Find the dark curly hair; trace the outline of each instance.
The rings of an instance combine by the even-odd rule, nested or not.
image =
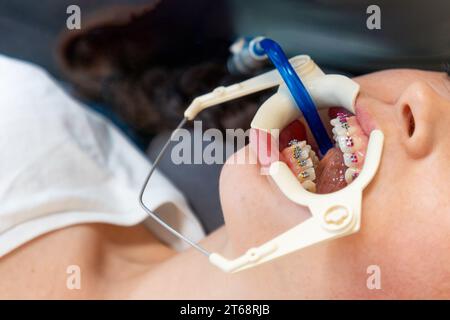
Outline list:
[[[62,35],[58,52],[59,61],[63,72],[81,97],[106,104],[141,136],[151,136],[165,129],[172,129],[181,119],[186,108],[195,97],[210,91],[217,86],[230,84],[243,79],[229,75],[226,69],[226,63],[229,53],[228,49],[233,35],[227,8],[225,1],[195,0],[195,6],[187,6],[184,0],[160,0],[144,6],[111,7],[94,15],[82,30],[66,32]],[[248,128],[252,117],[261,101],[261,96],[253,96],[228,103],[221,108],[213,108],[199,115],[204,127],[224,129],[233,127]]]
[[[450,63],[448,62],[444,62],[443,65],[443,71],[446,72],[449,77],[450,77]]]

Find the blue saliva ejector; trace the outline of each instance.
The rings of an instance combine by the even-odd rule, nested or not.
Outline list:
[[[280,45],[273,40],[261,37],[253,38],[243,38],[238,40],[230,49],[233,54],[228,63],[228,67],[231,72],[245,74],[252,73],[261,68],[263,61],[269,58],[278,71],[296,104],[303,115],[319,148],[322,155],[325,155],[328,150],[333,147],[333,143],[329,137],[320,117],[314,102],[305,87],[300,78],[287,58]]]

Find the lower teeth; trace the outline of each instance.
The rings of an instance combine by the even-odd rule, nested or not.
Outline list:
[[[310,146],[304,141],[293,140],[289,142],[288,147],[292,153],[291,156],[296,160],[298,165],[301,169],[300,173],[298,173],[297,178],[302,185],[307,191],[314,192],[316,191],[316,183],[315,185],[316,174],[315,170],[319,162],[319,160],[317,156]]]
[[[349,184],[359,175],[360,170],[356,168],[348,168],[345,172],[345,179],[348,185]]]

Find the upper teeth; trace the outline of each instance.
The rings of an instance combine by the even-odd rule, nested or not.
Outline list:
[[[345,179],[348,184],[353,181],[354,178],[356,178],[360,171],[357,167],[358,163],[358,156],[356,153],[359,145],[355,145],[355,142],[353,137],[357,129],[350,125],[349,124],[345,115],[339,114],[337,118],[331,120],[330,122],[333,127],[332,131],[337,145],[343,153],[344,163],[348,168],[345,173]]]
[[[358,175],[360,171],[356,168],[348,168],[345,173],[345,179],[348,184],[352,182]]]
[[[344,164],[348,167],[356,167],[358,163],[358,157],[356,153],[345,153],[343,154]]]
[[[354,145],[353,138],[349,136],[338,135],[336,138],[336,142],[337,141],[340,148],[343,153],[350,153],[355,151],[354,149]]]

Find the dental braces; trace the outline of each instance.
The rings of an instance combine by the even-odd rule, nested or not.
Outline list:
[[[252,121],[251,127],[268,132],[273,129],[281,129],[294,120],[300,118],[302,114],[291,98],[289,91],[276,69],[240,83],[225,87],[219,87],[209,93],[196,98],[184,113],[184,118],[176,128],[153,163],[139,196],[139,202],[148,215],[174,235],[183,240],[197,250],[208,257],[210,262],[225,272],[237,272],[248,269],[306,247],[355,233],[360,230],[362,194],[364,189],[376,174],[381,158],[384,136],[380,130],[371,131],[364,165],[356,180],[341,190],[327,194],[317,194],[307,191],[284,161],[276,161],[270,165],[269,174],[271,178],[285,196],[295,203],[309,208],[312,217],[260,246],[249,249],[246,253],[235,259],[228,259],[217,253],[209,251],[180,233],[162,219],[144,204],[143,197],[150,179],[171,142],[172,138],[188,121],[192,121],[199,112],[212,106],[273,87],[278,86],[278,91],[261,106]],[[340,75],[325,75],[309,56],[301,55],[289,60],[295,71],[302,79],[317,108],[328,108],[339,105],[354,113],[354,104],[359,91],[359,85],[350,79]]]

